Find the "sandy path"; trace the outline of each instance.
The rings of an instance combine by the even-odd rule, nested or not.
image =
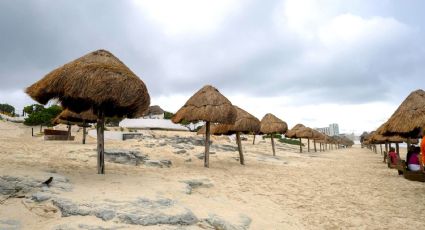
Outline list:
[[[29,129],[23,126],[0,121],[0,158],[2,162],[0,169],[0,175],[28,175],[41,178],[48,172],[54,171],[69,178],[74,188],[72,192],[63,192],[62,196],[77,201],[99,202],[106,199],[121,200],[131,200],[142,196],[148,198],[169,198],[177,201],[194,212],[198,218],[205,218],[212,212],[232,223],[238,223],[242,214],[253,219],[249,229],[417,229],[423,228],[424,221],[418,217],[425,212],[425,187],[423,183],[407,181],[394,170],[389,169],[383,164],[381,155],[358,147],[318,153],[297,153],[298,147],[277,143],[277,157],[272,158],[269,140],[253,145],[251,139],[243,143],[246,154],[246,166],[241,166],[235,159],[239,153],[216,149],[210,160],[212,168],[204,169],[202,161],[194,156],[204,151],[200,145],[189,151],[189,156],[183,157],[172,153],[176,150],[170,145],[150,148],[145,145],[155,141],[106,141],[106,148],[117,148],[138,150],[148,154],[153,159],[170,159],[174,165],[170,168],[157,168],[142,166],[129,166],[106,162],[106,176],[96,175],[95,140],[90,138],[87,145],[80,145],[80,132],[74,142],[45,142],[41,138],[31,137]],[[0,206],[0,219],[19,219],[24,229],[51,229],[56,226],[69,223],[88,223],[105,226],[114,225],[110,222],[105,222],[93,217],[74,217],[60,218],[59,214],[48,217],[42,217],[27,210],[18,199],[13,199]],[[184,192],[185,184],[179,181],[194,178],[209,179],[214,186],[207,188],[198,188],[190,196]],[[192,136],[192,133],[153,131],[156,136]],[[237,146],[226,138],[214,138],[214,146]],[[131,230],[135,226],[123,225]],[[184,162],[190,156],[192,162]]]

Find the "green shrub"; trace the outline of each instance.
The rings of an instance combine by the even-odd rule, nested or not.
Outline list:
[[[0,112],[3,113],[4,113],[13,117],[15,113],[15,108],[12,106],[8,104],[0,104]]]
[[[166,111],[164,111],[164,119],[171,119],[174,114],[170,112]]]
[[[24,124],[27,125],[31,126],[38,125],[53,126],[52,122],[54,118],[58,116],[62,111],[61,107],[57,105],[53,105],[48,108],[39,109],[41,108],[37,106],[37,110],[33,110],[29,115],[28,118],[25,119]]]
[[[300,145],[300,141],[297,139],[282,138],[278,140],[282,143],[284,143],[294,145]],[[304,146],[304,144],[301,145]]]

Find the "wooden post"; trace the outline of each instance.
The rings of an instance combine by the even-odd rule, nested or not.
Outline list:
[[[85,144],[86,142],[86,124],[84,119],[83,122],[83,137],[82,144]]]
[[[314,151],[317,152],[316,145],[316,141],[317,140],[313,139],[314,145]]]
[[[383,162],[386,163],[386,161],[388,154],[388,150],[389,150],[388,146],[388,142],[385,142],[385,149],[384,158]]]
[[[299,138],[300,144],[300,153],[302,153],[302,140],[303,139]]]
[[[240,164],[243,165],[244,165],[244,159],[242,147],[241,143],[240,132],[237,132],[236,135],[236,139],[238,147],[240,160]]]
[[[274,141],[273,134],[271,134],[271,140],[273,152],[273,156],[275,156],[275,146]]]
[[[71,138],[71,124],[68,124],[68,140],[72,139]]]
[[[396,152],[399,160],[400,158],[399,147],[399,143],[394,144],[396,145]]]
[[[32,126],[31,130],[32,128],[32,136],[34,136],[34,128]]]
[[[104,169],[105,171],[104,158],[104,116],[103,112],[99,112],[97,122],[97,151],[98,153],[97,158],[97,162],[98,174],[105,174]]]
[[[308,141],[308,152],[310,152],[310,139],[308,138],[307,137]]]
[[[380,144],[380,150],[381,156],[383,153],[382,148],[382,144]]]
[[[205,148],[204,163],[204,167],[209,167],[209,149],[210,133],[210,122],[208,121],[206,121],[206,131],[205,144]]]
[[[254,134],[253,141],[253,145],[255,145],[255,142],[256,134]]]

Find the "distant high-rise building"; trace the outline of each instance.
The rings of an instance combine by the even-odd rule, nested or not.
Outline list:
[[[334,123],[329,125],[330,132],[330,136],[338,136],[339,134],[339,128],[338,124]]]
[[[338,124],[334,123],[332,124],[330,124],[329,127],[320,128],[316,128],[316,130],[320,132],[329,136],[338,136],[339,134],[339,128]]]

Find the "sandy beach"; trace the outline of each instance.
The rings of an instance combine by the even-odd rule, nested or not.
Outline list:
[[[10,183],[31,185],[29,191],[21,192],[23,197],[11,197],[0,204],[0,229],[141,229],[241,229],[422,229],[424,224],[421,214],[425,212],[425,184],[406,180],[384,164],[381,155],[359,147],[314,153],[298,153],[299,147],[277,142],[276,158],[272,156],[270,140],[259,140],[252,146],[252,135],[243,144],[246,166],[239,165],[236,144],[225,137],[213,137],[209,168],[203,168],[203,160],[198,157],[203,151],[203,146],[191,144],[187,140],[202,140],[196,133],[171,131],[143,131],[143,138],[123,141],[106,140],[104,149],[118,151],[136,151],[145,158],[136,165],[106,162],[106,175],[97,175],[96,170],[96,140],[89,137],[86,145],[81,144],[82,131],[72,133],[77,136],[75,141],[44,141],[42,137],[31,137],[31,128],[18,124],[0,121],[0,188],[0,192],[5,192]],[[53,180],[50,187],[39,185],[51,176]],[[2,194],[1,201],[8,195]]]

